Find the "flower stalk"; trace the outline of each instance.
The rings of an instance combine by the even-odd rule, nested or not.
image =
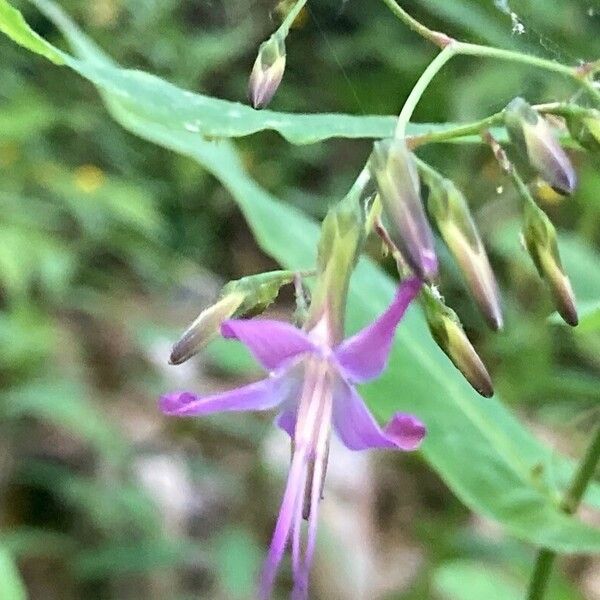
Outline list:
[[[590,444],[578,467],[576,472],[561,502],[560,507],[565,514],[572,515],[577,511],[584,494],[598,467],[600,460],[600,427],[596,428]],[[549,580],[557,553],[547,549],[540,549],[537,555],[527,594],[527,600],[543,600],[549,584]]]

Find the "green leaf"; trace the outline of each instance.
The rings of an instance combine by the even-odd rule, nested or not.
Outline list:
[[[254,589],[256,577],[262,558],[262,552],[248,532],[240,527],[223,530],[216,541],[216,562],[219,572],[221,584],[227,598],[234,600],[245,600],[250,598]]]
[[[0,3],[0,30],[20,45],[28,49],[45,57],[56,64],[62,64],[63,62],[60,52],[30,28],[19,11],[15,9],[6,1],[2,0]]]
[[[503,524],[509,532],[525,540],[562,552],[600,552],[600,532],[560,512],[557,501],[557,491],[546,476],[548,472],[564,484],[572,472],[571,466],[542,444],[496,399],[482,400],[458,374],[430,337],[421,314],[413,306],[400,328],[387,373],[376,383],[365,388],[365,395],[379,417],[387,418],[397,410],[413,411],[428,425],[429,434],[422,451],[425,458],[463,502],[476,511]],[[194,159],[217,178],[236,200],[262,248],[288,269],[300,269],[314,261],[319,229],[316,223],[294,208],[282,204],[248,177],[233,146],[227,141],[208,141],[200,135],[186,130],[174,113],[179,106],[165,106],[163,111],[149,109],[156,102],[155,85],[164,89],[152,76],[126,73],[108,63],[98,64],[98,55],[91,42],[68,21],[47,11],[82,57],[76,64],[77,70],[99,85],[111,114],[123,126],[141,137]],[[394,294],[395,282],[370,261],[362,259],[352,280],[348,319],[350,331],[355,331],[369,322],[383,311]],[[37,0],[37,4],[46,8],[50,5],[45,1]],[[598,501],[597,490],[590,497]]]
[[[199,138],[229,138],[240,137],[267,130],[277,131],[287,140],[296,144],[308,144],[332,138],[384,138],[394,134],[396,116],[359,116],[340,114],[293,114],[254,109],[243,104],[210,97],[181,89],[153,75],[140,71],[115,68],[110,59],[81,34],[56,5],[44,0],[31,0],[36,5],[68,35],[76,53],[85,57],[85,61],[79,60],[55,48],[46,42],[39,48],[32,40],[42,40],[27,26],[17,32],[4,26],[3,31],[16,42],[46,57],[45,48],[51,48],[60,61],[117,99],[125,110],[134,110],[139,117],[160,122],[174,131],[188,132]],[[438,124],[411,124],[407,131],[408,135],[416,135],[454,127],[453,123]],[[0,21],[4,12],[17,12],[4,0],[0,0]],[[480,142],[478,135],[460,139],[463,142]],[[501,140],[507,138],[502,129],[494,132]],[[26,36],[25,31],[29,32],[31,39]]]
[[[20,576],[17,568],[11,556],[4,547],[0,547],[0,598],[7,600],[26,600],[27,596],[26,590]]]
[[[79,439],[88,443],[106,460],[114,464],[121,464],[127,455],[126,445],[118,431],[101,413],[88,398],[84,388],[74,382],[61,381],[49,377],[48,379],[35,381],[25,386],[7,391],[0,402],[0,416],[4,419],[13,419],[25,416],[38,418],[70,432]]]
[[[107,544],[93,550],[79,552],[77,556],[72,562],[72,568],[75,575],[82,580],[91,580],[100,579],[112,576],[145,573],[161,569],[170,570],[183,564],[196,562],[202,556],[196,545],[190,543],[184,540],[162,538],[145,540],[137,543],[115,544]]]
[[[433,573],[433,588],[439,600],[522,600],[524,590],[501,569],[489,566],[482,562],[463,560],[443,564]]]
[[[525,593],[530,573],[509,564],[504,568],[498,565],[476,560],[456,560],[442,564],[433,572],[433,587],[439,600],[521,600],[525,597]],[[581,600],[581,594],[556,573],[551,577],[549,587],[545,596],[545,600]]]

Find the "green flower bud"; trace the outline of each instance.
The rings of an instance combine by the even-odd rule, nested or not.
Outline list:
[[[414,157],[408,149],[404,140],[390,139],[375,143],[370,163],[370,169],[376,184],[383,209],[384,225],[392,241],[406,262],[418,277],[424,280],[431,280],[437,273],[438,264],[435,252],[433,235],[429,224],[425,215],[420,195],[420,182]]]
[[[466,335],[462,326],[455,312],[444,304],[438,293],[431,289],[424,286],[422,294],[423,304],[427,321],[431,334],[438,345],[475,390],[484,397],[492,397],[494,392],[491,379],[485,366]]]
[[[203,349],[212,340],[218,336],[222,322],[232,317],[244,301],[246,296],[240,291],[223,295],[220,300],[203,311],[183,334],[179,340],[173,346],[169,362],[174,365],[182,364]]]
[[[545,280],[549,287],[553,297],[555,305],[559,313],[567,324],[575,327],[578,323],[578,317],[574,293],[570,281],[563,268],[556,239],[556,231],[550,220],[544,212],[532,202],[526,202],[524,212],[524,220],[522,232],[524,241],[528,251],[533,260],[539,275]]]
[[[430,195],[428,201],[428,209],[435,221],[444,240],[458,264],[466,280],[476,302],[490,327],[495,330],[502,329],[503,321],[497,285],[484,247],[463,194],[451,180],[441,178],[430,181]]]
[[[576,174],[569,159],[557,140],[554,136],[550,127],[544,118],[537,113],[524,99],[517,97],[505,108],[505,124],[511,140],[527,158],[530,164],[551,187],[560,193],[569,194],[574,191],[576,184]]]
[[[572,136],[582,147],[592,152],[600,154],[600,111],[596,110],[589,110],[586,115],[576,115],[567,118],[567,125]]]
[[[258,109],[266,107],[272,99],[280,84],[285,70],[286,59],[286,55],[284,38],[277,34],[273,34],[269,39],[261,44],[259,51],[250,76],[249,81],[248,96],[254,107]]]
[[[276,298],[282,285],[290,283],[294,280],[295,274],[289,271],[276,271],[267,273],[249,276],[229,283],[223,287],[220,298],[217,302],[204,310],[183,334],[173,347],[170,358],[170,363],[175,365],[183,363],[199,352],[212,340],[219,335],[221,323],[231,317],[252,314],[261,314]]]

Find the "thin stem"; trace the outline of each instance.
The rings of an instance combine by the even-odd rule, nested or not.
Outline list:
[[[573,68],[554,61],[515,51],[481,45],[462,42],[457,42],[457,54],[493,58],[500,60],[525,64],[537,67],[564,75],[568,77],[576,78],[575,72]]]
[[[412,16],[397,4],[395,0],[383,0],[384,4],[386,4],[393,14],[407,25],[411,29],[417,33],[422,37],[430,41],[436,45],[442,48],[452,41],[450,37],[443,33],[432,30],[427,27]]]
[[[554,61],[532,56],[528,54],[488,46],[457,41],[442,33],[431,30],[409,14],[397,4],[395,0],[383,0],[394,15],[418,34],[440,47],[444,48],[450,44],[455,45],[455,55],[466,55],[495,58],[496,59],[525,64],[560,74],[573,80],[587,91],[596,101],[600,104],[600,91],[596,86],[594,81],[590,78],[599,67],[600,61],[591,62],[591,68],[586,69],[579,66],[571,67]]]
[[[295,20],[305,5],[308,0],[297,0],[293,7],[289,11],[284,20],[278,29],[277,32],[285,38],[288,34]]]
[[[443,130],[408,137],[407,142],[411,149],[413,149],[424,144],[442,142],[465,136],[478,135],[484,130],[494,126],[501,125],[504,119],[504,110],[479,120]],[[531,108],[542,114],[551,114],[563,117],[571,117],[575,116],[596,118],[598,110],[586,108],[575,104],[569,104],[557,102],[543,104],[535,105]]]
[[[441,52],[437,55],[424,71],[412,90],[403,106],[399,116],[396,128],[396,137],[401,138],[405,137],[406,127],[421,97],[435,76],[440,70],[456,53],[454,44],[449,44],[443,48]]]
[[[595,432],[590,445],[581,461],[561,504],[561,510],[565,513],[570,515],[575,513],[591,480],[595,474],[600,458],[600,426]],[[527,600],[542,600],[547,589],[552,567],[556,557],[556,553],[547,549],[541,549],[537,555],[534,569],[528,591]]]

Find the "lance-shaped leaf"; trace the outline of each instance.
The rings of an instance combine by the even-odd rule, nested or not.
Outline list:
[[[464,195],[451,181],[441,177],[429,180],[430,190],[428,209],[435,221],[444,240],[461,269],[476,302],[490,327],[495,330],[502,329],[503,321],[496,281],[485,250]]]
[[[415,274],[424,280],[431,280],[437,273],[438,264],[435,252],[433,235],[425,214],[420,195],[420,182],[415,160],[403,139],[388,139],[375,143],[370,163],[370,170],[376,182],[379,196],[383,208],[384,224],[391,240]]]
[[[546,181],[559,193],[569,194],[574,191],[576,184],[576,173],[568,157],[553,134],[552,130],[544,118],[537,113],[523,98],[517,97],[505,108],[505,123],[511,140],[527,158],[530,164],[539,174]]]
[[[380,420],[387,420],[398,410],[408,412],[418,405],[419,415],[428,428],[429,435],[422,447],[423,456],[462,501],[479,513],[504,525],[510,533],[536,544],[562,552],[600,552],[600,530],[562,513],[555,500],[559,488],[569,481],[573,473],[573,463],[535,438],[507,407],[494,398],[482,402],[438,349],[428,333],[419,311],[410,309],[393,347],[389,368],[381,378],[364,389],[365,397]],[[211,143],[176,124],[173,118],[182,115],[149,111],[148,98],[153,88],[165,84],[154,78],[134,90],[126,72],[110,63],[94,44],[53,4],[43,0],[34,1],[65,35],[82,58],[70,60],[70,67],[100,86],[111,115],[126,128],[138,136],[195,160],[216,177],[238,203],[262,249],[290,269],[303,269],[314,260],[319,231],[317,224],[294,208],[279,201],[255,183],[244,170],[241,160],[229,142]],[[351,285],[348,306],[348,328],[355,331],[382,313],[394,292],[396,283],[372,262],[365,260],[358,263]],[[0,22],[19,43],[31,33],[21,27],[15,31],[12,23],[3,18],[0,11]],[[586,502],[600,507],[600,489],[593,483],[586,495]],[[301,134],[310,139],[316,134],[304,125]],[[102,85],[94,79],[101,70],[104,76]],[[247,108],[248,112],[265,118],[264,114]],[[5,0],[0,0],[0,7],[9,6]],[[237,135],[241,130],[237,128],[229,135]]]

